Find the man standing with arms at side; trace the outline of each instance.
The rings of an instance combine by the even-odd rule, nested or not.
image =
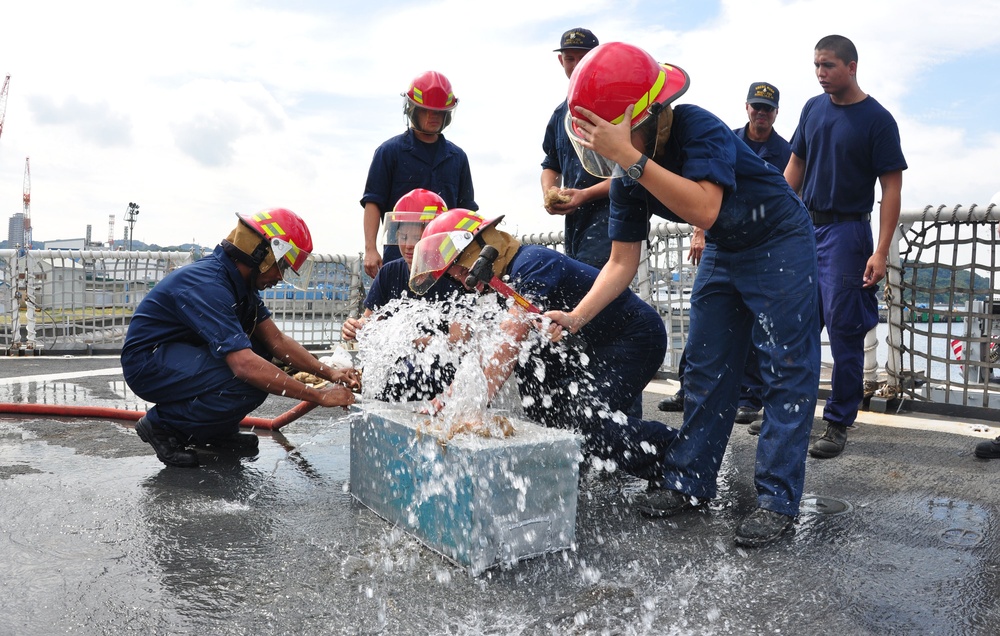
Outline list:
[[[816,44],[814,54],[815,73],[825,94],[810,99],[803,108],[797,128],[791,140],[792,154],[784,174],[792,189],[800,193],[814,223],[817,246],[821,321],[827,328],[833,361],[832,391],[823,412],[826,432],[808,448],[812,457],[829,458],[838,456],[846,446],[847,429],[854,424],[863,393],[864,337],[878,323],[876,285],[885,277],[888,255],[901,208],[902,171],[907,168],[901,147],[898,127],[892,115],[872,97],[861,90],[857,80],[858,53],[854,44],[844,36],[828,35]],[[874,244],[870,222],[876,179],[881,186],[878,244]]]
[[[456,207],[478,210],[476,202],[468,157],[462,149],[444,137],[443,130],[449,125],[458,102],[448,78],[436,71],[428,71],[416,77],[404,94],[404,111],[408,124],[406,131],[382,143],[376,150],[370,166],[363,196],[360,202],[364,210],[364,271],[374,278],[383,263],[400,258],[401,254],[396,245],[386,245],[381,256],[376,248],[379,227],[386,212],[391,211],[401,197],[416,188],[424,188],[442,197],[449,208]]]
[[[542,163],[541,183],[546,211],[552,215],[563,215],[565,219],[565,253],[572,258],[600,269],[607,261],[612,247],[608,232],[610,180],[596,178],[584,170],[567,136],[564,125],[567,107],[565,99],[555,110],[546,127],[543,143],[545,158]],[[574,28],[565,32],[561,37],[558,59],[568,79],[578,62],[599,44],[597,37],[588,29]]]

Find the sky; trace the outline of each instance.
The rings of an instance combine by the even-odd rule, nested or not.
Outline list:
[[[835,33],[851,37],[859,51],[858,85],[894,113],[907,162],[902,194],[904,210],[942,205],[986,205],[1000,190],[1000,0],[892,0],[788,1],[578,0],[572,3],[519,0],[500,2],[390,0],[368,4],[335,0],[174,0],[162,3],[53,1],[5,3],[0,44],[0,79],[10,74],[7,108],[0,141],[0,218],[21,212],[26,157],[30,158],[31,216],[35,240],[81,239],[90,224],[94,241],[107,241],[110,215],[114,216],[114,239],[122,240],[129,202],[139,204],[133,239],[163,246],[191,242],[212,247],[234,227],[236,214],[283,206],[300,214],[312,230],[315,252],[354,255],[363,251],[361,198],[374,148],[405,129],[401,94],[422,71],[437,70],[448,77],[460,102],[445,136],[468,153],[480,211],[487,217],[506,215],[502,228],[517,235],[560,231],[564,219],[545,214],[539,185],[542,135],[553,109],[565,98],[568,82],[553,52],[563,31],[578,26],[591,29],[602,42],[627,41],[690,73],[691,89],[676,102],[704,106],[734,128],[746,122],[744,103],[749,84],[767,80],[781,90],[776,131],[790,139],[804,101],[820,92],[813,68],[813,47],[821,37]]]

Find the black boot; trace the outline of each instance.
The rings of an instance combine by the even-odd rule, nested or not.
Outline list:
[[[257,455],[259,442],[257,434],[249,433],[236,432],[230,435],[211,439],[203,444],[198,444],[198,446],[207,446],[217,451],[238,454],[241,456],[248,457]]]
[[[980,442],[975,448],[975,455],[980,458],[989,459],[1000,458],[1000,436],[995,439],[996,440]]]
[[[136,424],[135,429],[141,440],[151,445],[160,461],[169,466],[189,468],[197,467],[199,463],[197,456],[194,451],[189,450],[173,435],[163,428],[152,425],[144,415]]]
[[[737,544],[746,547],[760,547],[776,540],[793,527],[794,517],[761,508],[757,508],[754,512],[743,519],[738,525],[735,538]]]
[[[827,427],[826,431],[822,437],[817,440],[809,447],[808,451],[811,456],[818,458],[832,458],[838,456],[843,450],[846,444],[847,436],[847,428],[842,425],[826,421]]]
[[[658,410],[666,412],[682,412],[684,409],[684,394],[683,390],[680,390],[672,396],[662,399],[658,404]]]
[[[660,487],[650,483],[645,492],[637,494],[633,500],[633,506],[643,514],[653,517],[663,517],[672,516],[684,512],[698,510],[704,508],[708,502],[677,491]]]
[[[740,406],[736,414],[734,421],[737,424],[749,424],[755,421],[758,416],[758,411],[748,406]]]

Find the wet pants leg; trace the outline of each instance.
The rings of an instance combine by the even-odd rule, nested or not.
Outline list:
[[[815,251],[811,228],[805,227],[758,248],[735,253],[723,252],[710,245],[706,250],[696,278],[691,301],[691,329],[686,349],[685,385],[686,397],[684,422],[677,439],[668,450],[661,485],[701,498],[713,498],[717,492],[717,477],[732,428],[748,351],[752,344],[757,350],[764,386],[762,401],[767,417],[758,442],[755,475],[759,506],[782,514],[797,515],[805,474],[805,459],[817,396],[820,352],[818,330]]]
[[[169,343],[160,346],[150,354],[134,355],[122,361],[126,382],[139,397],[155,404],[145,415],[151,424],[175,431],[184,441],[201,443],[239,431],[239,421],[263,403],[268,394],[234,377],[232,371],[223,359],[210,355],[206,347],[180,343]]]
[[[531,354],[525,366],[518,368],[518,386],[525,404],[527,418],[544,425],[578,430],[584,435],[584,452],[608,460],[613,460],[621,470],[644,479],[657,479],[661,472],[664,453],[676,436],[676,430],[660,422],[646,420],[626,414],[661,365],[666,351],[666,339],[662,323],[657,319],[653,325],[633,325],[629,333],[613,341],[587,350],[588,363],[585,367],[577,355],[561,356],[547,348]]]
[[[761,375],[759,359],[756,348],[752,347],[748,352],[747,361],[745,365],[744,374],[741,386],[739,405],[741,407],[747,407],[758,412],[762,407],[761,394],[763,390],[763,381]]]

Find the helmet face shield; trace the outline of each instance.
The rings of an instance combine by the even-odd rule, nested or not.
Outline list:
[[[595,151],[584,146],[581,139],[574,126],[572,113],[567,112],[564,122],[564,126],[568,137],[584,169],[593,176],[600,178],[616,178],[624,175],[624,171],[617,163],[606,158]]]
[[[414,245],[420,240],[424,227],[437,216],[437,212],[391,212],[386,215],[384,244],[401,246],[408,245]]]
[[[466,231],[452,231],[433,234],[421,239],[416,246],[410,270],[410,290],[419,295],[424,295],[447,271],[458,259],[462,253],[474,240],[473,232]]]
[[[270,246],[277,262],[283,263],[294,272],[298,273],[310,255],[310,253],[295,246],[294,241],[290,240],[287,241],[277,237],[271,237],[269,241]]]
[[[307,290],[308,286],[313,278],[313,271],[315,263],[314,259],[310,257],[300,264],[297,270],[292,268],[287,259],[281,259],[277,261],[279,269],[283,281],[301,290]]]
[[[633,131],[652,116],[656,115],[687,91],[690,81],[686,73],[678,67],[657,62],[651,55],[635,46],[619,42],[611,42],[596,47],[576,66],[571,77],[567,97],[568,113],[577,114],[576,107],[583,107],[612,124],[622,123],[629,105],[633,106],[630,127]],[[582,146],[579,133],[574,130],[572,120],[568,116],[565,127],[584,168],[590,173],[599,177],[620,176],[624,170]]]

